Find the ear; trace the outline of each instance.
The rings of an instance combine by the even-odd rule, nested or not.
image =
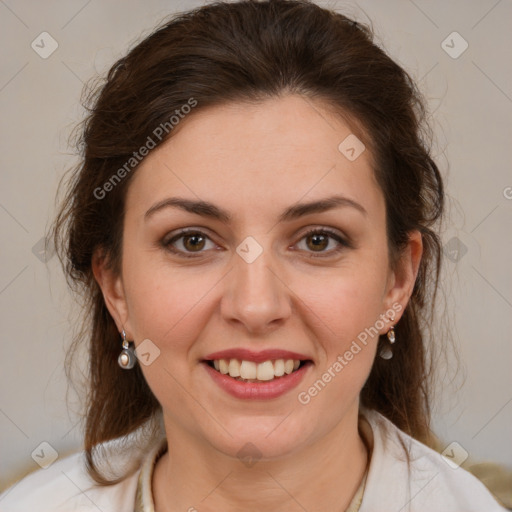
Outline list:
[[[106,306],[115,322],[118,330],[121,333],[124,328],[129,338],[129,324],[128,311],[122,279],[121,275],[116,275],[108,264],[108,257],[100,250],[96,250],[92,258],[92,269],[94,277],[101,289]]]
[[[393,320],[393,324],[397,324],[405,309],[413,291],[423,251],[422,234],[417,230],[409,232],[409,239],[407,245],[403,250],[394,268],[390,270],[387,290],[384,303],[385,307],[389,310],[395,311],[396,314]]]

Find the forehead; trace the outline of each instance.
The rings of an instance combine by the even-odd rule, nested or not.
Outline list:
[[[148,154],[138,168],[128,191],[127,210],[145,211],[153,204],[171,195],[205,200],[231,206],[242,214],[250,214],[250,209],[273,209],[305,199],[318,199],[337,192],[342,193],[363,204],[369,211],[382,205],[380,190],[374,178],[369,150],[365,149],[353,160],[354,152],[344,153],[348,144],[340,144],[348,140],[358,153],[363,149],[348,123],[318,102],[297,95],[265,100],[259,103],[231,103],[199,110],[184,118],[168,140]]]

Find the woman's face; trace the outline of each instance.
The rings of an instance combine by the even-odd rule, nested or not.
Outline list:
[[[235,104],[198,111],[182,121],[172,138],[149,154],[139,166],[127,193],[123,240],[122,275],[107,281],[97,275],[116,323],[138,346],[144,341],[139,362],[148,383],[163,409],[168,437],[186,432],[200,443],[234,456],[249,442],[268,458],[294,452],[341,428],[357,411],[359,393],[369,374],[375,356],[378,334],[384,334],[398,320],[411,292],[421,251],[421,242],[412,243],[399,273],[389,268],[384,199],[371,168],[369,151],[355,145],[353,139],[338,147],[351,133],[349,126],[323,109],[321,104],[295,95],[256,104]],[[240,372],[251,382],[242,382],[224,373],[231,359],[243,360]],[[298,370],[288,375],[289,366],[280,361],[302,360]],[[231,362],[230,372],[236,375],[239,364]],[[192,231],[187,236],[179,235],[185,229]]]

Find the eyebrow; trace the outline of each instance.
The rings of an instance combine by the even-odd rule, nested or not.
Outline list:
[[[172,197],[161,200],[149,208],[144,215],[145,220],[152,216],[157,212],[167,208],[178,208],[191,213],[221,221],[225,223],[230,223],[232,217],[229,212],[209,202],[201,200],[193,200],[176,197]],[[350,207],[355,209],[366,216],[367,212],[363,206],[355,201],[346,197],[339,195],[335,195],[316,201],[305,203],[300,203],[287,208],[279,217],[279,222],[288,222],[313,213],[321,213],[339,207]]]

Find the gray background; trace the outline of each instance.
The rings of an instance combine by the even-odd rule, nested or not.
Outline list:
[[[512,3],[506,0],[458,1],[383,1],[335,2],[319,2],[365,22],[370,17],[381,45],[417,79],[427,99],[437,140],[434,153],[446,179],[451,217],[442,236],[446,245],[444,281],[448,300],[442,316],[451,327],[460,353],[461,371],[454,377],[440,379],[438,400],[434,415],[436,431],[446,445],[454,441],[475,460],[492,460],[512,466],[510,427],[512,420],[512,269],[512,184],[511,161],[512,89],[510,60]],[[38,467],[31,455],[42,442],[49,442],[60,458],[80,447],[76,396],[69,391],[70,410],[66,405],[67,386],[62,363],[73,325],[72,303],[55,256],[39,252],[40,242],[52,214],[58,179],[75,161],[66,142],[72,127],[81,118],[80,95],[84,83],[97,73],[102,73],[166,15],[204,3],[193,1],[53,1],[0,0],[0,37],[3,54],[0,74],[1,142],[0,228],[2,233],[0,276],[1,350],[0,367],[0,489],[19,476]],[[44,60],[30,45],[46,30],[58,42],[58,49]],[[443,368],[453,368],[456,362],[452,357]]]

